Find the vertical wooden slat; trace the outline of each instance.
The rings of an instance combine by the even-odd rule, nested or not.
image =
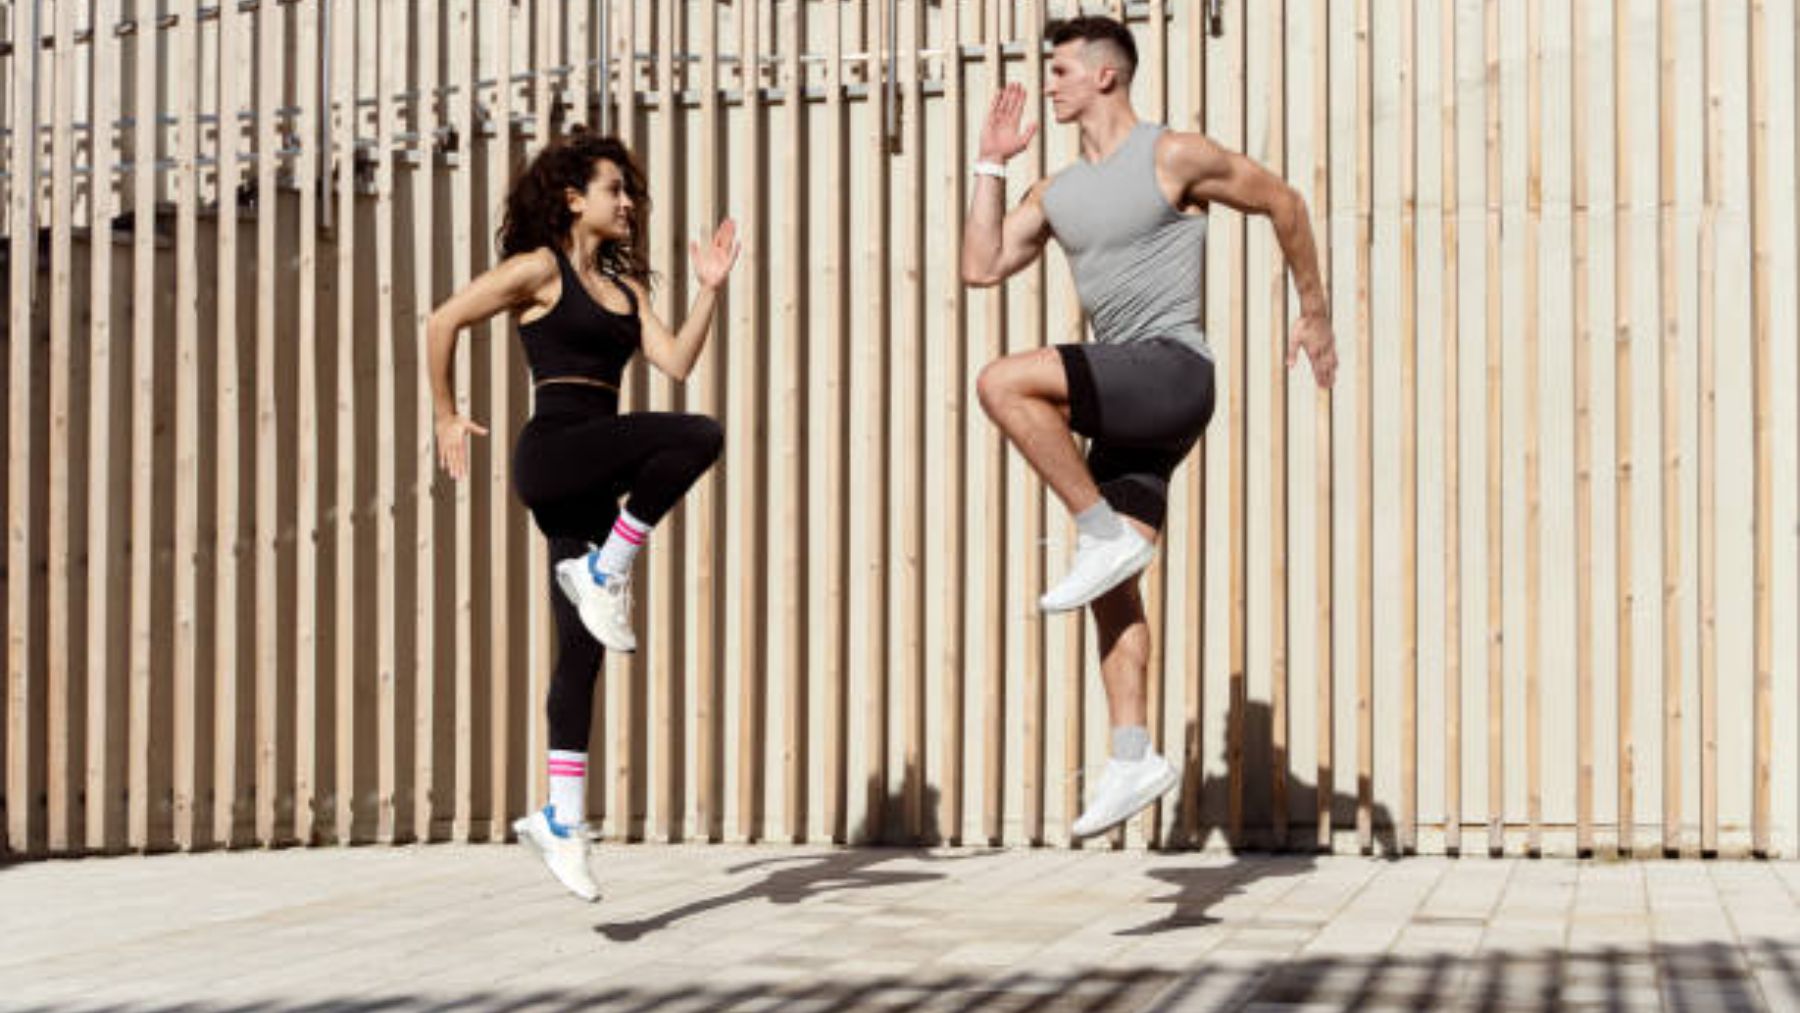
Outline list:
[[[782,309],[785,322],[780,349],[781,385],[774,406],[781,422],[775,440],[782,464],[778,501],[781,505],[781,523],[773,532],[780,541],[779,575],[781,595],[772,605],[779,610],[778,627],[783,650],[786,748],[784,774],[787,842],[802,843],[807,836],[810,723],[805,640],[809,626],[804,617],[807,602],[805,557],[809,527],[803,523],[806,485],[802,462],[805,449],[804,380],[808,368],[804,361],[810,265],[814,262],[807,248],[809,179],[812,151],[806,119],[806,77],[801,55],[806,46],[806,3],[794,3],[787,14],[781,78],[786,82],[787,156],[782,169],[788,213],[783,223],[782,244],[791,262],[783,282]]]
[[[688,662],[675,648],[676,616],[687,596],[678,582],[676,564],[670,553],[656,553],[651,557],[652,599],[653,676],[667,702],[667,718],[662,722],[670,807],[676,811],[672,829],[678,837],[686,820],[681,802],[686,779]],[[675,158],[678,133],[685,115],[674,115],[682,86],[691,88],[693,65],[677,63],[677,52],[683,49],[687,20],[684,5],[667,4],[655,15],[666,28],[657,31],[656,57],[662,100],[659,108],[670,110],[670,115],[660,117],[655,136],[660,153],[652,192],[673,192],[681,169]],[[662,215],[651,238],[653,270],[665,270],[665,278],[683,275],[675,267],[684,252],[674,215]],[[650,406],[673,411],[678,391],[672,378],[647,368]],[[680,312],[677,304],[684,290],[670,285],[662,291],[664,309],[671,318]],[[676,520],[680,537],[687,538],[685,510]],[[701,821],[708,839],[717,839],[713,823]],[[622,688],[631,689],[628,679],[619,679]],[[701,230],[712,223],[702,221]]]
[[[1315,555],[1317,571],[1315,590],[1317,683],[1315,699],[1317,760],[1315,810],[1316,849],[1331,850],[1335,736],[1334,679],[1334,578],[1335,562],[1333,468],[1334,446],[1334,395],[1329,389],[1317,391],[1314,398],[1315,454]],[[1330,136],[1331,87],[1330,74],[1330,0],[1314,0],[1312,11],[1312,131],[1314,158],[1312,177],[1313,228],[1319,251],[1322,290],[1330,296],[1333,243],[1331,239]]]
[[[1486,405],[1486,502],[1485,506],[1487,591],[1488,791],[1487,833],[1489,854],[1499,855],[1504,849],[1504,751],[1502,735],[1504,712],[1504,675],[1502,577],[1503,523],[1501,497],[1502,460],[1501,360],[1501,262],[1500,66],[1498,0],[1484,0],[1484,46],[1486,106],[1484,200],[1486,207],[1485,349]]]
[[[983,531],[984,552],[982,587],[984,643],[984,796],[983,835],[987,844],[999,844],[1003,837],[1005,770],[1006,642],[1007,619],[1005,610],[1006,466],[1004,442],[997,426],[986,425],[984,450]],[[1006,353],[1006,294],[998,285],[989,291],[985,313],[984,360],[990,362]],[[985,59],[990,95],[997,94],[1006,82],[1001,47],[1000,3],[988,7],[984,24]]]
[[[719,481],[716,471],[702,478],[688,497],[689,534],[689,578],[692,583],[690,618],[693,630],[695,680],[697,685],[696,726],[699,773],[699,819],[703,836],[717,842],[723,835],[725,799],[724,777],[725,705],[717,660],[720,616],[715,593],[715,575]],[[719,149],[723,111],[719,93],[717,8],[709,3],[701,14],[701,135],[703,142],[698,220],[708,230],[718,222],[721,161]],[[718,379],[713,357],[703,357],[689,383],[688,410],[710,415],[716,414]],[[672,184],[675,174],[671,171],[664,179]],[[628,797],[621,793],[620,804],[625,806]],[[664,115],[675,115],[671,106]]]
[[[831,228],[820,270],[828,303],[819,364],[827,394],[823,479],[825,512],[821,534],[830,559],[826,567],[823,593],[825,717],[824,821],[826,836],[836,844],[847,840],[848,634],[848,551],[844,504],[847,498],[844,429],[848,414],[845,344],[837,335],[848,327],[847,208],[838,207],[830,215]],[[843,3],[831,2],[828,6],[829,53],[826,68],[826,110],[819,148],[826,153],[825,192],[844,193],[848,184],[844,138],[844,46]]]
[[[7,784],[9,849],[24,852],[32,851],[31,824],[33,785],[30,729],[34,704],[30,665],[33,649],[31,620],[34,585],[30,552],[32,468],[31,449],[32,384],[20,381],[32,375],[33,341],[16,339],[9,348],[8,452]],[[9,327],[12,334],[31,335],[36,271],[36,141],[38,125],[34,85],[37,46],[15,46],[13,57],[9,211],[11,229]],[[39,4],[13,6],[12,34],[15,39],[36,39],[39,35]],[[150,555],[143,549],[142,567],[147,575]],[[143,602],[147,614],[141,625],[148,640],[147,600]],[[148,446],[148,424],[142,434]],[[139,524],[148,528],[147,516]]]
[[[151,524],[151,482],[156,479],[152,447],[158,362],[155,358],[155,186],[157,182],[157,61],[148,57],[149,31],[130,41],[134,99],[131,138],[131,510],[130,610],[126,665],[128,669],[126,736],[126,844],[141,850],[149,846],[149,718],[151,703]],[[22,172],[18,143],[26,118],[14,115],[13,172]],[[22,299],[14,276],[13,307],[15,330],[32,300]],[[23,221],[18,184],[14,184],[13,222]],[[20,377],[19,351],[25,341],[13,346],[13,374]],[[25,457],[15,442],[8,461],[22,462]],[[23,632],[15,613],[8,625],[14,633]],[[13,246],[13,268],[22,262],[20,247]],[[14,413],[13,440],[23,434]],[[13,574],[24,573],[14,558],[8,566]],[[19,243],[24,229],[14,229],[14,243]],[[8,496],[16,510],[16,490]],[[26,63],[14,55],[14,66]]]
[[[1066,844],[1072,848],[1081,848],[1083,840],[1073,835],[1073,823],[1082,810],[1083,767],[1085,752],[1087,693],[1086,626],[1085,621],[1067,623],[1064,653],[1066,660],[1064,695],[1064,744],[1063,809],[1065,816]],[[1074,527],[1071,520],[1065,527],[1069,544],[1068,558],[1073,556]],[[1071,294],[1070,301],[1078,307],[1078,297]],[[1080,320],[1079,312],[1072,312],[1071,317]]]
[[[475,716],[473,639],[474,609],[473,564],[473,477],[454,483],[454,607],[453,611],[455,724],[453,837],[466,843],[473,835],[473,803],[474,771],[473,740]],[[473,47],[475,24],[471,0],[452,0],[448,29],[451,127],[456,143],[449,181],[451,213],[450,290],[460,292],[472,276],[475,124],[474,120],[475,58]],[[454,365],[454,382],[459,412],[466,412],[471,399],[472,352],[466,342],[459,342]]]
[[[1679,290],[1677,242],[1676,115],[1676,49],[1673,0],[1659,0],[1658,20],[1659,262],[1661,335],[1659,341],[1661,444],[1662,541],[1663,747],[1663,848],[1666,854],[1678,851],[1682,840],[1682,677],[1680,591],[1681,502],[1680,497],[1680,402],[1681,396]]]
[[[282,394],[277,385],[276,340],[277,280],[287,273],[276,257],[276,236],[280,218],[278,174],[281,161],[280,109],[283,103],[285,13],[272,5],[259,7],[256,16],[257,47],[256,190],[258,196],[255,296],[256,483],[253,518],[255,677],[254,819],[256,840],[266,846],[275,843],[280,755],[280,617],[279,550],[281,542],[280,452],[277,413]],[[415,249],[430,248],[422,242]]]
[[[118,838],[120,788],[115,779],[114,719],[126,702],[117,693],[113,662],[120,616],[115,616],[115,558],[121,541],[115,533],[114,476],[122,469],[114,456],[114,402],[113,221],[119,206],[115,167],[119,160],[114,129],[119,118],[120,44],[115,31],[95,31],[92,44],[93,78],[89,254],[93,315],[89,338],[89,373],[87,471],[89,498],[86,534],[88,553],[85,814],[85,846],[90,852],[110,849]],[[119,16],[116,2],[101,0],[93,6],[94,24],[103,28],[115,24]]]
[[[1204,728],[1204,655],[1208,631],[1204,595],[1206,566],[1205,522],[1207,446],[1203,438],[1196,451],[1187,479],[1191,506],[1186,517],[1186,537],[1191,548],[1184,565],[1184,623],[1195,639],[1183,656],[1184,729],[1183,774],[1180,804],[1180,841],[1189,846],[1199,846],[1201,791],[1205,775]],[[1205,131],[1207,98],[1206,79],[1207,49],[1204,18],[1199,7],[1189,7],[1184,43],[1189,65],[1189,101],[1193,119],[1188,125],[1198,131]],[[1079,809],[1078,784],[1071,786],[1069,809]],[[1072,726],[1071,735],[1078,740],[1081,730]]]
[[[1163,734],[1167,694],[1168,594],[1171,564],[1168,552],[1165,520],[1164,550],[1154,557],[1143,578],[1146,584],[1145,607],[1151,638],[1146,677],[1146,716],[1152,748],[1163,752]],[[1167,19],[1166,0],[1151,0],[1149,7],[1149,62],[1144,89],[1148,99],[1150,118],[1155,123],[1167,123]],[[1146,847],[1157,848],[1163,839],[1163,802],[1159,799],[1144,811],[1139,824]],[[1074,638],[1075,657],[1081,658],[1079,636]],[[1278,114],[1274,121],[1282,122]]]
[[[671,552],[651,552],[650,557],[650,659],[614,657],[612,678],[619,688],[619,759],[635,758],[627,749],[642,739],[629,730],[642,703],[644,659],[650,661],[648,676],[655,684],[659,746],[657,777],[666,838],[680,838],[686,822],[683,797],[686,786],[686,660],[677,655],[677,603],[687,600]],[[677,113],[682,88],[693,86],[693,66],[676,63],[689,20],[682,4],[661,4],[643,24],[656,40],[654,62],[658,109],[669,113],[658,117],[652,135],[643,141],[652,149],[650,194],[670,193],[677,177],[677,137],[687,113]],[[675,282],[686,274],[679,266],[684,248],[678,214],[657,214],[652,208],[651,269],[671,281],[658,292],[663,317],[677,318],[682,290]],[[638,372],[635,389],[653,410],[675,410],[678,390],[674,380],[646,366]],[[703,730],[700,778],[709,797],[723,797],[720,750]],[[713,702],[718,694],[713,656],[705,654],[696,703],[702,707],[701,729],[712,729]],[[702,834],[714,841],[724,833],[724,808],[718,804],[702,804]],[[621,793],[617,808],[622,827],[634,810],[635,796]],[[688,536],[687,511],[679,511],[669,541]],[[707,183],[705,200],[715,200],[700,217],[700,230],[714,224],[705,217],[716,208],[715,186]],[[626,36],[635,41],[635,21],[625,3]],[[696,376],[703,376],[711,366],[702,355]],[[637,48],[632,40],[625,55],[634,65]],[[714,123],[706,137],[709,145],[718,132]],[[627,100],[635,118],[635,94]],[[638,125],[621,123],[635,133]],[[711,568],[711,557],[701,563]]]
[[[656,767],[665,841],[679,839],[686,821],[681,802],[685,768],[685,696],[676,646],[677,580],[672,551],[650,553],[651,676],[656,686],[660,751]],[[672,163],[678,119],[675,113],[674,15],[672,6],[663,5],[661,16],[667,27],[656,31],[658,41],[656,50],[659,109],[669,111],[658,119],[657,154],[650,160],[658,177],[652,187],[653,196],[673,181]],[[633,4],[625,4],[622,20],[620,128],[629,145],[635,142],[637,109],[636,68],[636,34],[638,22],[632,12]],[[652,258],[665,278],[674,278],[673,265],[681,252],[673,213],[666,212],[653,218]],[[660,373],[647,370],[651,408],[665,410],[673,406],[674,382]],[[664,319],[672,319],[677,311],[672,282],[659,293]],[[603,716],[596,715],[596,725],[604,728]],[[619,680],[622,688],[628,685],[628,676]],[[603,707],[604,694],[595,694]]]
[[[529,58],[531,90],[531,121],[524,153],[527,159],[535,155],[551,138],[551,124],[556,101],[556,76],[553,70],[559,62],[556,56],[556,20],[564,15],[564,11],[548,4],[540,4],[520,16],[527,16],[531,50]]]
[[[554,660],[553,600],[541,590],[551,586],[547,540],[528,522],[525,534],[525,605],[526,622],[524,738],[526,779],[520,808],[526,812],[539,807],[539,800],[548,801],[547,710],[537,702],[545,700]],[[541,4],[533,11],[536,20],[533,86],[537,102],[526,157],[532,157],[554,139],[558,100],[555,95],[558,78],[551,71],[556,64],[561,22],[568,12],[567,6]],[[527,416],[535,405],[535,391],[525,396]]]
[[[338,843],[348,843],[354,836],[357,745],[355,734],[355,655],[357,616],[354,573],[355,527],[355,382],[354,357],[356,264],[355,249],[356,44],[358,27],[356,5],[335,0],[331,11],[332,79],[337,198],[333,221],[336,258],[336,367],[333,383],[335,418],[335,475],[332,543],[334,548],[334,670],[335,832]]]
[[[647,171],[661,171],[661,155],[649,155],[637,130],[637,4],[622,4],[618,27],[601,44],[601,118]],[[603,826],[608,812],[606,742],[608,688],[615,685],[623,696],[632,689],[632,657],[603,654],[596,676],[598,682],[590,714],[589,776],[586,788],[589,825]],[[668,552],[653,552],[648,555],[649,641],[650,663],[660,675],[670,663],[667,656],[673,653],[672,623],[667,619],[673,607]],[[668,756],[679,756],[680,740],[677,733],[662,735],[664,753],[659,756],[659,797],[674,797],[678,790],[679,763]],[[654,178],[649,184],[652,197],[651,253],[654,259],[668,245],[660,228],[671,216],[666,212],[658,214],[659,187]],[[635,365],[627,374],[621,400],[622,411],[636,398],[645,368]],[[664,805],[663,839],[676,838],[682,814],[671,805]],[[668,694],[673,691],[666,679],[658,679],[658,725],[667,726]],[[669,295],[659,287],[651,292],[658,313],[671,320]],[[669,280],[663,261],[652,260],[652,271]],[[604,104],[614,99],[620,104],[616,119]],[[621,818],[629,818],[628,804],[614,811]],[[608,72],[618,74],[617,88],[606,79]],[[630,741],[628,732],[620,735],[620,744]],[[606,47],[617,49],[609,62]],[[666,398],[655,406],[667,408]]]
[[[321,780],[317,717],[321,667],[318,662],[319,462],[318,348],[316,340],[299,348],[296,384],[295,536],[296,548],[294,595],[297,611],[294,630],[295,713],[294,839],[304,844],[313,843],[315,819],[314,799]],[[322,128],[327,121],[318,69],[320,52],[317,6],[297,9],[295,132],[300,144],[297,184],[299,192],[296,334],[317,334],[318,196],[321,186]]]
[[[1615,0],[1612,13],[1614,144],[1615,241],[1614,246],[1615,455],[1617,627],[1617,677],[1618,783],[1617,850],[1630,854],[1635,832],[1635,776],[1633,663],[1634,623],[1632,508],[1633,425],[1631,351],[1631,173],[1629,120],[1631,112],[1626,40],[1629,15],[1628,0]]]
[[[1445,791],[1444,846],[1447,853],[1461,853],[1462,787],[1462,582],[1460,503],[1460,377],[1459,274],[1457,132],[1458,49],[1455,3],[1440,5],[1440,71],[1443,262],[1441,281],[1444,421],[1444,532],[1445,696],[1444,781]]]
[[[219,94],[216,146],[216,332],[212,337],[217,375],[214,394],[215,442],[213,449],[215,480],[213,678],[214,682],[212,842],[229,846],[233,836],[238,788],[239,606],[240,560],[239,556],[241,459],[238,319],[239,291],[238,264],[239,220],[236,196],[241,177],[239,162],[241,131],[238,115],[246,96],[250,55],[245,44],[245,17],[235,4],[220,7],[217,37]]]
[[[889,632],[887,553],[889,549],[888,477],[886,468],[888,391],[891,375],[888,369],[890,236],[888,205],[891,195],[887,126],[888,101],[884,84],[893,28],[886,16],[887,4],[877,2],[868,43],[869,77],[867,134],[864,139],[871,196],[866,205],[864,262],[868,280],[865,331],[857,347],[854,390],[860,390],[860,479],[852,496],[855,514],[863,519],[864,574],[867,606],[863,622],[866,633],[864,746],[866,801],[865,827],[868,840],[882,840],[889,774],[887,763],[889,674],[887,649]]]
[[[175,295],[175,464],[174,589],[174,714],[172,740],[174,759],[173,833],[176,844],[187,850],[198,844],[195,808],[199,791],[198,775],[199,699],[197,587],[198,577],[199,334],[198,212],[199,84],[195,71],[200,62],[199,1],[194,0],[177,17],[172,61],[175,72],[170,82],[171,103],[177,112],[176,153],[173,169],[176,184]]]
[[[1186,629],[1192,631],[1193,641],[1183,655],[1183,777],[1179,807],[1180,818],[1179,839],[1187,846],[1199,846],[1201,790],[1205,775],[1204,708],[1204,656],[1207,634],[1204,588],[1206,559],[1205,530],[1205,479],[1207,468],[1207,447],[1204,438],[1195,452],[1187,479],[1191,506],[1185,518],[1187,543],[1191,547],[1184,565],[1182,616]],[[1206,86],[1207,38],[1201,9],[1190,6],[1183,43],[1188,57],[1188,97],[1193,119],[1185,125],[1202,132],[1206,126]],[[1079,809],[1078,784],[1071,789],[1070,810]],[[1081,729],[1072,727],[1071,734],[1078,737]]]
[[[1248,694],[1246,665],[1247,617],[1247,576],[1245,478],[1248,448],[1245,401],[1248,391],[1246,318],[1248,229],[1240,217],[1229,220],[1225,255],[1228,265],[1230,303],[1224,360],[1228,367],[1223,383],[1227,400],[1229,477],[1227,494],[1229,534],[1229,692],[1227,742],[1228,788],[1227,840],[1244,840],[1246,733]],[[1242,151],[1248,138],[1247,54],[1249,21],[1242,7],[1232,7],[1227,34],[1227,79],[1231,134],[1226,143]]]
[[[764,769],[767,692],[765,640],[763,630],[767,565],[763,560],[762,459],[764,404],[758,335],[763,290],[762,219],[758,207],[764,173],[761,113],[761,52],[757,3],[738,4],[740,86],[745,149],[733,159],[739,181],[752,197],[734,212],[743,231],[742,251],[731,308],[729,401],[739,437],[733,462],[738,520],[734,550],[737,572],[739,716],[738,753],[738,835],[748,842],[763,836]]]
[[[1773,663],[1772,559],[1774,552],[1772,516],[1771,399],[1771,297],[1769,233],[1770,225],[1768,67],[1765,0],[1750,0],[1749,63],[1750,91],[1751,192],[1754,412],[1754,550],[1753,595],[1754,678],[1752,848],[1758,856],[1770,854],[1772,797]]]
[[[579,3],[564,7],[552,5],[561,17],[565,12],[568,19],[564,58],[570,70],[565,84],[567,99],[571,106],[565,123],[580,124],[594,128],[602,128],[602,124],[596,121],[595,97],[590,90],[594,83],[591,76],[593,21],[596,11],[603,22],[607,17],[607,2],[597,4]],[[607,90],[602,83],[600,97],[603,102]]]
[[[70,564],[70,425],[73,355],[72,226],[73,208],[75,81],[75,4],[64,2],[55,5],[54,68],[51,78],[51,154],[49,336],[46,544],[46,707],[48,750],[45,760],[48,810],[47,845],[52,852],[65,852],[71,843],[74,800],[71,693]],[[20,383],[25,378],[15,375],[11,382]]]
[[[901,292],[896,293],[900,335],[894,347],[895,435],[897,441],[895,495],[900,530],[898,587],[904,766],[902,778],[902,819],[906,841],[920,842],[925,824],[925,768],[926,704],[923,468],[925,435],[922,407],[925,336],[923,277],[925,214],[923,89],[924,5],[903,5],[900,24],[890,26],[901,87],[900,138],[902,186],[896,208],[899,235]]]
[[[1592,337],[1589,280],[1588,101],[1588,53],[1586,5],[1570,5],[1571,65],[1572,244],[1573,358],[1575,425],[1577,706],[1576,727],[1578,762],[1577,787],[1577,854],[1584,857],[1593,853],[1594,783],[1594,611]]]
[[[1419,663],[1418,634],[1418,486],[1417,289],[1417,148],[1416,4],[1403,4],[1399,77],[1400,119],[1400,298],[1401,496],[1402,504],[1400,533],[1402,569],[1401,692],[1401,791],[1397,846],[1403,853],[1416,853],[1418,810],[1418,685]]]
[[[1540,366],[1539,243],[1542,209],[1542,87],[1543,50],[1541,0],[1526,0],[1528,60],[1526,79],[1527,107],[1527,178],[1524,253],[1524,329],[1523,352],[1526,394],[1524,412],[1526,505],[1525,558],[1526,580],[1525,680],[1528,852],[1534,856],[1542,853],[1541,668],[1543,664],[1541,625],[1541,373]]]
[[[1698,469],[1699,503],[1699,634],[1701,690],[1700,737],[1701,851],[1709,855],[1717,852],[1719,823],[1717,753],[1716,529],[1717,440],[1716,431],[1716,357],[1718,237],[1724,145],[1720,116],[1723,99],[1719,62],[1719,42],[1722,31],[1717,0],[1705,0],[1705,148],[1704,203],[1701,236],[1698,323],[1700,398]]]
[[[944,407],[943,506],[943,570],[948,592],[943,613],[942,714],[939,824],[944,844],[960,844],[964,805],[964,661],[965,609],[961,595],[953,592],[967,586],[964,440],[966,375],[967,300],[957,257],[945,257],[945,293],[942,308],[947,387],[937,395]],[[946,237],[961,237],[966,221],[966,191],[963,177],[967,167],[965,67],[962,57],[961,5],[953,5],[940,12],[944,118],[942,197],[946,202]],[[1071,702],[1071,713],[1080,709]]]
[[[1042,843],[1046,756],[1045,622],[1042,610],[1031,608],[1020,632],[1023,658],[1024,718],[1023,737],[1024,839],[1031,844]],[[1034,470],[1026,468],[1018,502],[1024,506],[1020,543],[1024,551],[1021,582],[1034,596],[1045,583],[1043,541],[1046,487]],[[1025,88],[1039,125],[1047,121],[1044,95],[1043,16],[1039,3],[1027,0],[1024,16]],[[1045,269],[1042,257],[1021,273],[1024,303],[1017,348],[1032,349],[1045,344]],[[1045,166],[1045,148],[1041,131],[1023,155],[1029,179],[1043,178]]]
[[[1287,505],[1287,355],[1287,259],[1276,246],[1269,268],[1269,347],[1277,350],[1269,355],[1269,591],[1269,744],[1273,750],[1269,791],[1274,848],[1287,848],[1287,775],[1289,771],[1289,639],[1287,621],[1289,515]],[[1269,8],[1269,139],[1265,163],[1277,176],[1287,174],[1287,1],[1279,0]]]
[[[513,659],[511,529],[513,521],[509,480],[512,411],[511,390],[512,326],[507,315],[499,315],[488,322],[489,455],[487,481],[488,543],[482,550],[489,558],[488,616],[490,621],[488,706],[490,722],[488,772],[491,793],[488,800],[489,840],[503,840],[509,832]],[[513,106],[513,35],[519,11],[511,2],[488,7],[494,58],[491,70],[496,87],[489,108],[485,203],[491,215],[498,216],[510,180]]]
[[[434,408],[427,371],[419,368],[415,377],[416,425],[413,484],[415,534],[414,671],[413,722],[413,836],[420,841],[431,841],[439,785],[436,752],[439,662],[436,619],[439,583],[436,544],[438,536],[437,515]],[[418,133],[416,170],[412,175],[413,272],[414,340],[421,340],[435,303],[435,255],[427,254],[440,242],[435,225],[438,134],[440,124],[439,59],[440,0],[421,0],[416,10],[415,129]],[[531,584],[532,594],[546,584]]]
[[[396,797],[400,789],[401,709],[397,663],[396,494],[397,490],[394,301],[394,170],[395,98],[408,50],[399,30],[401,9],[395,4],[378,5],[376,23],[372,29],[377,40],[374,241],[375,250],[376,426],[375,552],[376,556],[376,673],[378,701],[378,788],[375,831],[380,842],[392,843],[401,831]]]
[[[721,496],[717,472],[706,475],[688,495],[689,616],[695,647],[695,733],[698,737],[698,820],[707,841],[725,837],[725,700],[716,658],[718,611],[715,594],[716,517]],[[718,92],[718,11],[715,4],[703,4],[700,16],[700,135],[707,147],[700,159],[697,205],[699,226],[709,230],[718,220],[721,163],[719,144],[724,113]],[[688,382],[688,410],[712,416],[718,404],[718,382],[711,356],[705,356]],[[665,89],[673,85],[675,49],[675,12],[661,14],[666,30],[659,32],[659,54],[668,67],[661,74]],[[671,165],[661,180],[672,185],[676,175]],[[667,114],[673,116],[673,98]]]
[[[1358,654],[1357,697],[1358,749],[1357,835],[1359,849],[1367,853],[1373,846],[1373,701],[1374,657],[1372,536],[1373,532],[1373,353],[1371,311],[1371,261],[1373,241],[1373,188],[1372,183],[1373,83],[1370,0],[1358,0],[1357,15],[1358,82],[1357,87],[1357,301],[1358,389],[1357,422],[1358,516],[1357,520]]]

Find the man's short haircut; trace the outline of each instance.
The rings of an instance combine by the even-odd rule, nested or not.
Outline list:
[[[1090,44],[1099,43],[1108,45],[1115,51],[1119,59],[1121,78],[1128,84],[1134,75],[1138,60],[1135,42],[1129,30],[1120,22],[1110,17],[1098,16],[1080,16],[1053,22],[1048,26],[1048,36],[1054,48],[1079,39]]]

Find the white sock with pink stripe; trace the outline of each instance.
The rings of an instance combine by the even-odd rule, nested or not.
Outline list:
[[[557,824],[567,827],[578,827],[585,819],[585,786],[588,756],[585,752],[550,750],[548,754],[548,768],[552,814]]]
[[[628,511],[621,509],[608,537],[600,549],[597,564],[599,570],[610,577],[627,574],[637,554],[646,542],[652,526],[632,516]]]

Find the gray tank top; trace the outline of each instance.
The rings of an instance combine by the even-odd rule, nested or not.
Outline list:
[[[1203,324],[1204,261],[1207,220],[1203,215],[1184,215],[1171,205],[1157,184],[1154,159],[1157,141],[1165,126],[1140,122],[1111,156],[1099,162],[1078,161],[1054,175],[1042,198],[1050,229],[1067,254],[1082,307],[1091,320],[1096,342],[1123,343],[1161,337],[1179,340],[1211,359]]]

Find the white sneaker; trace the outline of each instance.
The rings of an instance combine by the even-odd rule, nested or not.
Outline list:
[[[585,627],[608,650],[623,653],[634,652],[638,646],[631,628],[630,577],[623,575],[605,575],[594,564],[598,552],[591,552],[584,556],[564,560],[555,565],[555,574],[559,587],[576,606]]]
[[[1109,759],[1084,811],[1070,828],[1075,837],[1088,837],[1107,831],[1147,807],[1178,784],[1180,775],[1162,755],[1150,752],[1140,761]]]
[[[552,823],[546,807],[514,821],[512,826],[520,841],[535,849],[549,870],[562,885],[584,901],[595,901],[600,895],[588,865],[590,847],[588,839],[580,827],[561,827]]]
[[[1081,608],[1138,573],[1154,558],[1155,546],[1128,524],[1121,524],[1121,534],[1105,539],[1078,534],[1077,549],[1068,574],[1040,598],[1040,608],[1047,613]]]

